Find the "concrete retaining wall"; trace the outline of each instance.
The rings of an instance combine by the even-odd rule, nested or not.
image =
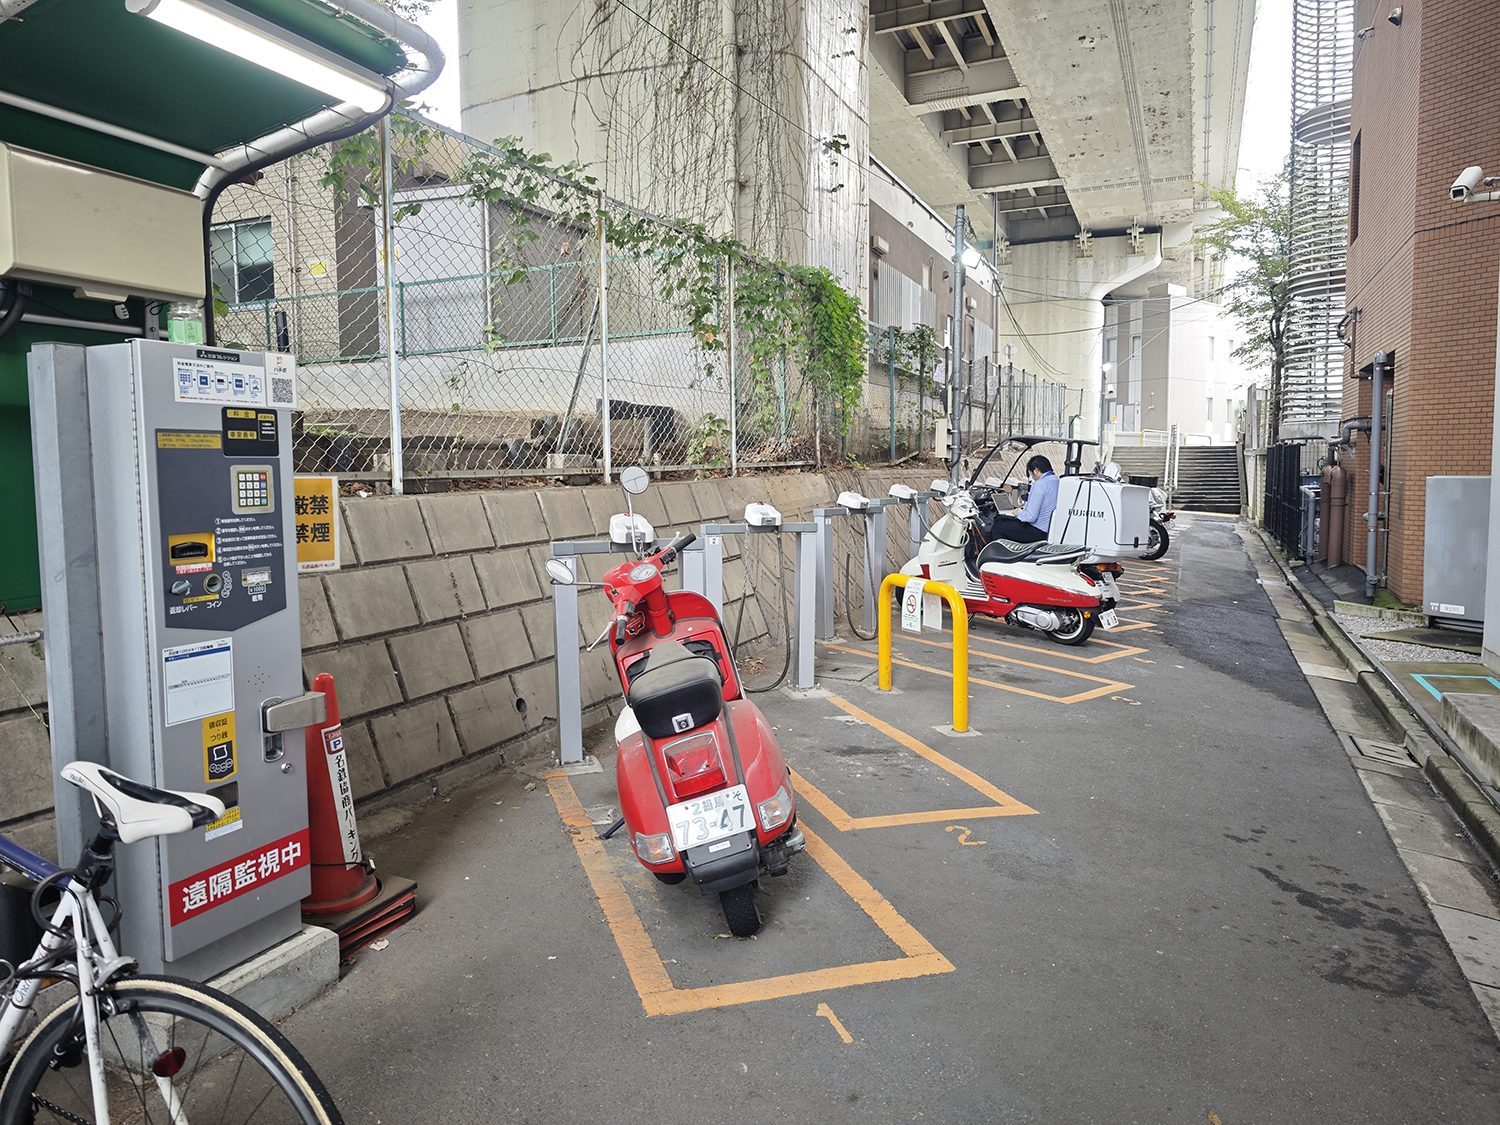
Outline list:
[[[416,799],[513,759],[555,749],[557,715],[552,614],[544,568],[549,540],[601,538],[613,512],[624,509],[621,489],[601,487],[498,490],[341,501],[344,570],[300,579],[304,677],[327,671],[335,677],[356,797],[363,809]],[[46,730],[31,708],[45,715],[45,675],[39,645],[0,649],[0,829],[50,857],[55,850],[51,817],[52,785]],[[634,505],[664,537],[706,522],[737,520],[749,502],[769,501],[789,520],[805,519],[847,487],[881,497],[896,480],[925,488],[933,473],[916,470],[798,474],[656,484]],[[732,539],[726,545],[725,622],[732,636],[749,574],[751,594],[744,607],[742,647],[781,642],[777,552],[769,540],[744,548]],[[585,725],[613,717],[622,701],[604,646],[582,656]],[[580,598],[580,649],[600,633],[610,613],[602,592],[586,590]],[[898,568],[908,557],[905,519],[890,520],[888,562]],[[584,560],[583,577],[596,582],[615,560],[597,556]],[[21,631],[40,627],[39,614],[0,627]],[[858,587],[859,540],[845,532],[845,549],[852,548]],[[780,656],[772,649],[766,661],[774,673]]]

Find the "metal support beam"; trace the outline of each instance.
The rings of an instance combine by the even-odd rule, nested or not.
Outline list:
[[[815,685],[814,655],[815,651],[815,615],[817,570],[815,560],[817,540],[816,524],[798,524],[795,537],[794,574],[793,672],[795,688],[806,691]]]

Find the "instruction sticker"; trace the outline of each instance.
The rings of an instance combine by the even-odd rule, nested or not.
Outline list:
[[[166,709],[165,725],[171,726],[206,718],[234,710],[232,638],[225,638],[181,646],[164,648],[162,652]]]
[[[944,599],[941,595],[935,592],[923,590],[923,627],[929,631],[942,631],[942,615]]]
[[[336,476],[299,476],[294,477],[294,515],[298,568],[299,573],[338,570],[340,566],[340,551],[337,514],[338,480]]]
[[[909,579],[905,587],[902,600],[901,628],[904,632],[920,633],[922,628],[923,604],[923,590],[926,584],[925,579]]]
[[[205,768],[204,781],[211,784],[226,781],[237,773],[237,763],[235,751],[235,714],[231,711],[201,720]]]
[[[297,367],[295,356],[287,353],[266,353],[265,363],[269,394],[267,403],[270,407],[293,409],[298,409]]]
[[[241,406],[267,406],[266,382],[268,372],[263,364],[243,364],[240,353],[199,348],[194,359],[173,358],[176,401]]]

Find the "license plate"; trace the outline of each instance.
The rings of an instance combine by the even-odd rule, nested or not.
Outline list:
[[[1118,627],[1119,623],[1118,619],[1114,610],[1104,610],[1099,615],[1099,622],[1102,628],[1106,630],[1110,630]]]
[[[669,806],[667,812],[674,843],[678,853],[755,828],[748,792],[742,784]]]

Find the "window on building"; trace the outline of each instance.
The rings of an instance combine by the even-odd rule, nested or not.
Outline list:
[[[1132,358],[1140,358],[1142,350],[1142,337],[1138,334],[1131,335],[1131,349],[1130,354]]]
[[[1207,398],[1206,417],[1206,421],[1212,423],[1214,419],[1214,414],[1213,407],[1214,401],[1212,397]]]
[[[275,298],[272,225],[270,219],[251,219],[216,225],[210,230],[210,247],[212,279],[220,297],[232,304],[263,301]]]
[[[921,285],[924,290],[931,291],[932,287],[931,280],[931,265],[922,265]]]
[[[1105,361],[1113,366],[1117,362],[1118,336],[1110,335],[1106,341],[1106,350]]]
[[[1208,337],[1208,358],[1210,362],[1215,360],[1215,337]]]
[[[1351,148],[1351,173],[1349,203],[1349,240],[1351,244],[1357,237],[1359,226],[1359,206],[1360,196],[1362,132],[1354,138]]]

